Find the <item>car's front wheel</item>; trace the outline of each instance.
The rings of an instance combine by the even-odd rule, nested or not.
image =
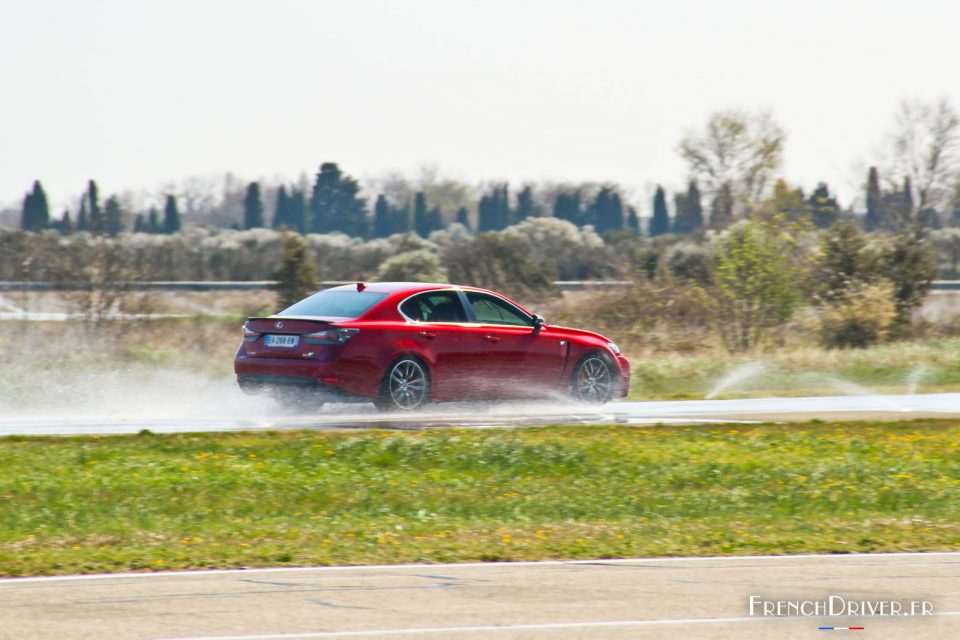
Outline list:
[[[409,411],[417,409],[426,404],[429,399],[430,389],[430,377],[425,367],[418,359],[411,357],[405,357],[396,361],[388,368],[381,385],[380,396],[373,402],[377,408],[383,410],[394,410]]]
[[[575,400],[591,404],[604,404],[613,398],[617,383],[617,377],[613,367],[605,357],[598,353],[592,353],[586,355],[579,361],[574,369],[571,382],[571,393]]]

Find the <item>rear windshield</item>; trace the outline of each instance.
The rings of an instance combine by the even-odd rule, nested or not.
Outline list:
[[[280,316],[328,316],[348,318],[356,318],[385,298],[387,293],[364,291],[363,292],[338,290],[334,291],[322,291],[300,301],[276,314]]]

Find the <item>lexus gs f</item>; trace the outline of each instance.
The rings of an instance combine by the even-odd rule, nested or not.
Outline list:
[[[248,393],[266,393],[302,408],[319,408],[324,402],[365,401],[374,403],[379,409],[410,411],[438,401],[510,399],[565,396],[583,402],[598,404],[626,395],[630,379],[629,363],[613,342],[593,332],[551,325],[503,295],[474,287],[417,283],[359,283],[322,290],[271,316],[248,318],[243,328],[243,338],[234,362],[239,386]]]

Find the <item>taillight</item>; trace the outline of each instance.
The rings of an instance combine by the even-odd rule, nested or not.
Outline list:
[[[250,330],[247,325],[244,325],[242,332],[243,342],[252,342],[256,341],[260,334],[257,332]]]
[[[355,335],[361,330],[354,328],[336,328],[308,334],[304,336],[306,342],[312,344],[342,345]]]

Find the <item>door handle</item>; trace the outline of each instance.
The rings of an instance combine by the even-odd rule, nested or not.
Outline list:
[[[436,334],[432,332],[428,331],[420,331],[419,334],[421,336],[430,339],[436,337]]]
[[[484,335],[483,339],[492,343],[496,343],[501,341],[501,337],[494,335]]]

